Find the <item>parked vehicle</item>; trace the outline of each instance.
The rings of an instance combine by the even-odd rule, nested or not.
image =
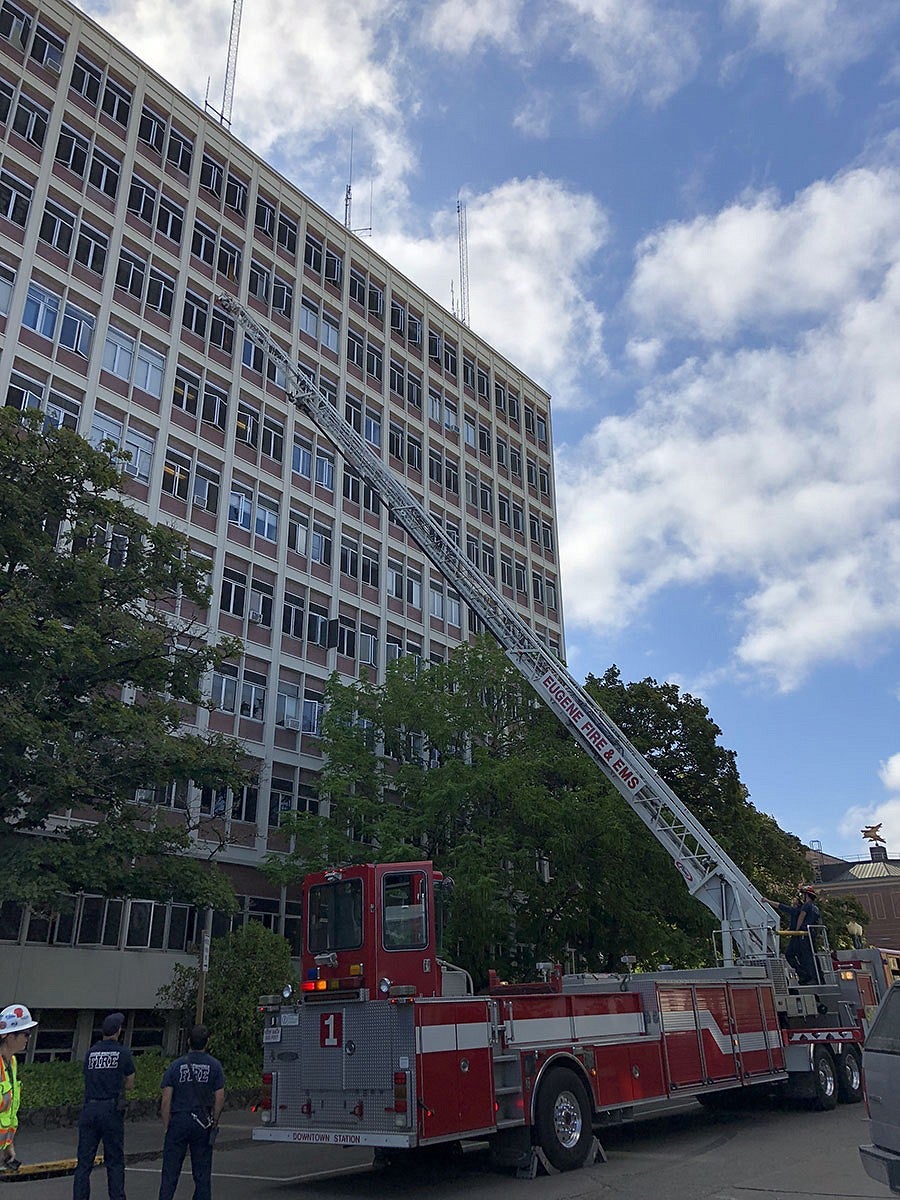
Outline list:
[[[865,1171],[872,1178],[887,1186],[896,1194],[900,1194],[900,983],[894,983],[885,996],[875,1016],[864,1045],[863,1057],[866,1080],[866,1094],[870,1119],[870,1144],[860,1146],[859,1151]]]

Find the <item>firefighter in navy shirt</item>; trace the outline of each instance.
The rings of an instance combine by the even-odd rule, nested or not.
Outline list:
[[[102,1140],[106,1168],[109,1200],[125,1200],[124,1119],[125,1101],[124,1092],[133,1088],[135,1068],[131,1051],[119,1043],[125,1019],[123,1013],[112,1013],[105,1018],[102,1025],[102,1039],[90,1048],[84,1064],[85,1092],[83,1108],[79,1120],[78,1159],[73,1181],[73,1200],[90,1200],[90,1176],[98,1146]]]
[[[195,1025],[190,1033],[188,1054],[174,1061],[167,1069],[162,1080],[161,1114],[165,1131],[159,1200],[172,1200],[188,1147],[191,1154],[191,1166],[194,1183],[193,1200],[211,1200],[212,1130],[216,1130],[224,1102],[224,1073],[220,1061],[206,1053],[209,1031],[204,1025]]]

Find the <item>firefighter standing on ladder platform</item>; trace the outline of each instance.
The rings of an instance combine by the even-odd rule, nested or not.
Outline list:
[[[791,935],[784,957],[797,973],[799,985],[819,983],[819,979],[814,956],[810,930],[821,923],[821,914],[816,902],[817,894],[814,888],[809,885],[800,885],[795,905],[789,905],[773,901],[768,902],[779,912],[789,917]]]

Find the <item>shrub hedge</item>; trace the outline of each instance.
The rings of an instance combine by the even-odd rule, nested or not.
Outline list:
[[[83,1097],[83,1063],[58,1061],[47,1063],[43,1062],[21,1065],[22,1096],[21,1105],[22,1109],[32,1109],[81,1104]],[[173,1059],[158,1052],[145,1051],[135,1055],[135,1087],[129,1094],[130,1099],[154,1099],[159,1096],[161,1080],[166,1067]],[[259,1087],[262,1056],[260,1052],[260,1066],[253,1071],[247,1070],[230,1071],[226,1063],[226,1092]]]

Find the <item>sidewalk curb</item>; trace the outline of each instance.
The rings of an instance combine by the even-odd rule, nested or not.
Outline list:
[[[73,1175],[77,1164],[77,1159],[71,1158],[45,1163],[27,1164],[15,1171],[0,1172],[0,1184],[5,1184]],[[126,1167],[132,1164],[162,1159],[162,1146],[158,1149],[125,1154]],[[253,1143],[252,1136],[218,1139],[216,1150],[223,1151]],[[94,1161],[94,1170],[104,1164],[103,1156],[97,1156]]]

